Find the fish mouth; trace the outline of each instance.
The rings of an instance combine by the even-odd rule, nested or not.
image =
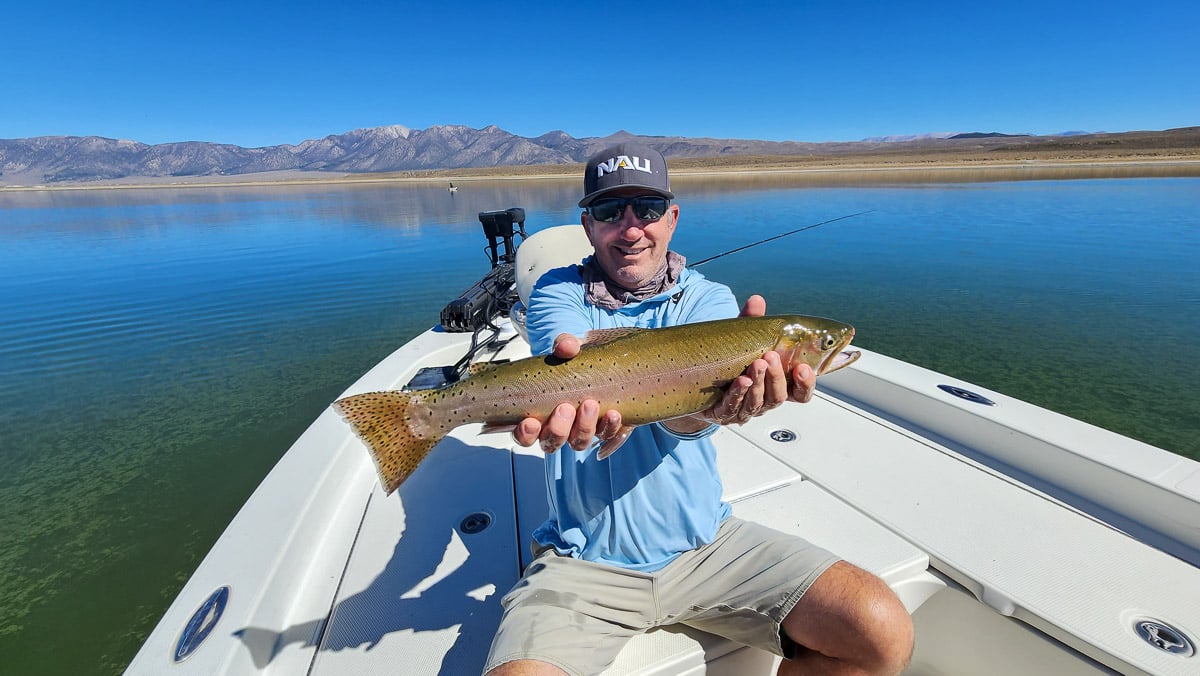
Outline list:
[[[850,329],[841,343],[838,347],[830,351],[821,362],[816,372],[818,376],[833,372],[849,365],[856,361],[863,354],[857,350],[850,350],[846,349],[851,342],[854,336],[854,330]]]
[[[855,350],[841,350],[831,353],[822,363],[818,375],[823,375],[840,369],[849,365],[857,360],[862,355],[861,351]]]

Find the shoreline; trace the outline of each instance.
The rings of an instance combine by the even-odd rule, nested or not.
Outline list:
[[[1084,178],[1189,177],[1200,176],[1200,157],[1188,153],[1161,157],[1147,156],[1025,159],[999,158],[902,158],[751,156],[712,158],[673,158],[671,179],[686,182],[689,178],[789,176],[802,183],[806,177],[817,183],[964,181],[1038,180]],[[578,164],[491,167],[359,174],[290,171],[221,176],[171,177],[133,177],[82,183],[0,186],[0,193],[105,190],[304,186],[309,185],[365,185],[390,183],[407,184],[492,181],[577,179],[584,165]]]

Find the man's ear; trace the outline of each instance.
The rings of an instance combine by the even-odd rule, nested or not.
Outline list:
[[[593,223],[586,211],[582,211],[580,217],[582,226],[589,241],[595,249],[595,243],[592,230]]]
[[[674,231],[679,219],[680,209],[679,204],[671,204],[667,211],[672,215],[670,226],[671,235]]]

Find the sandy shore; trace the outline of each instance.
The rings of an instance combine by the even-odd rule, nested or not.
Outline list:
[[[791,156],[745,156],[671,159],[672,180],[686,183],[692,179],[741,177],[746,179],[773,177],[798,183],[835,184],[914,182],[959,182],[1088,178],[1169,177],[1200,176],[1200,153],[1111,157],[1064,157],[1026,158],[917,156],[827,157]],[[232,187],[237,186],[284,186],[299,185],[405,183],[468,184],[475,181],[577,179],[583,170],[583,164],[567,164],[358,174],[290,171],[221,176],[171,177],[138,177],[63,184],[0,186],[0,192]]]

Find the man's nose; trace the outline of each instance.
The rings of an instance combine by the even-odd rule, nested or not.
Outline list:
[[[622,236],[630,240],[640,239],[642,235],[645,223],[634,215],[632,205],[626,205],[620,221],[619,222]]]

